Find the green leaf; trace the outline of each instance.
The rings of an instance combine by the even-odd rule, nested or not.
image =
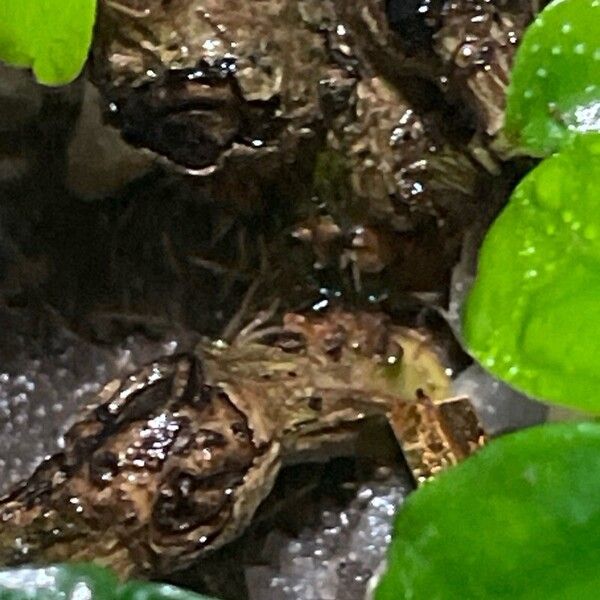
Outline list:
[[[556,0],[547,7],[527,30],[517,54],[508,93],[506,119],[506,133],[520,145],[526,148],[536,155],[546,155],[559,148],[565,141],[582,132],[600,130],[600,0]]]
[[[0,0],[0,59],[16,66],[31,67],[40,82],[49,85],[65,84],[76,78],[83,68],[91,42],[97,0]]]
[[[410,496],[396,517],[393,540],[388,556],[388,569],[375,592],[375,600],[416,600],[485,599],[538,600],[597,599],[600,587],[600,425],[593,423],[571,423],[537,427],[498,439],[473,457],[441,475]]]
[[[82,598],[89,600],[211,600],[206,597],[168,585],[137,582],[131,582],[121,585],[116,576],[110,571],[94,564],[73,564],[69,565],[58,565],[42,568],[28,567],[13,569],[0,570],[0,600],[60,600]]]
[[[477,277],[465,308],[463,333],[469,350],[487,369],[522,391],[549,401],[594,412],[600,412],[600,229],[600,134],[589,134],[576,139],[561,153],[546,160],[521,181],[506,207],[488,233],[481,250]]]
[[[147,583],[131,582],[124,585],[120,588],[117,600],[212,600],[205,596],[196,594],[167,584],[157,584]]]

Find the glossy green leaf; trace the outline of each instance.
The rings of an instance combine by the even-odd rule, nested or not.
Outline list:
[[[79,598],[87,600],[211,600],[206,597],[168,585],[139,582],[120,584],[117,578],[111,571],[93,564],[74,564],[70,565],[59,565],[42,568],[28,567],[13,569],[0,570],[0,600],[75,600]]]
[[[16,66],[31,67],[39,81],[48,85],[65,84],[74,79],[82,70],[91,43],[93,26],[95,18],[96,0],[0,0],[0,59]]]
[[[209,598],[171,585],[163,584],[144,583],[136,582],[131,582],[121,586],[117,595],[117,600],[212,600]]]
[[[537,155],[545,155],[557,149],[566,141],[581,132],[600,130],[600,0],[556,0],[547,7],[527,30],[517,54],[508,92],[506,119],[506,133],[519,144]]]
[[[375,592],[375,600],[448,600],[455,599],[568,600],[596,600],[600,592],[600,423],[571,423],[536,427],[498,439],[473,457],[443,474],[410,496],[396,517],[393,540],[388,556],[388,569]]]
[[[545,400],[594,412],[600,412],[600,235],[600,134],[591,134],[574,140],[563,152],[546,160],[521,181],[506,207],[488,233],[481,250],[477,278],[467,302],[464,317],[464,337],[470,351],[486,368],[518,389]]]

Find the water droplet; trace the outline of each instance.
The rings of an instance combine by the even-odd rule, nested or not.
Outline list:
[[[419,182],[414,182],[410,190],[411,197],[419,194],[423,192],[423,185]]]
[[[528,90],[525,91],[523,95],[525,99],[530,99],[534,96],[533,91],[528,89]]]
[[[319,301],[312,306],[312,310],[316,311],[320,311],[325,309],[328,305],[329,304],[328,300],[324,299],[320,301]]]
[[[558,46],[554,46],[551,50],[552,55],[558,56],[559,55],[562,53],[562,49],[561,47],[557,45]]]
[[[583,234],[584,238],[588,240],[593,240],[597,238],[598,236],[598,230],[596,226],[592,224],[588,224],[584,229]]]
[[[585,53],[586,49],[586,47],[584,43],[577,43],[579,44],[575,45],[574,50],[575,54],[582,55]]]
[[[216,50],[221,43],[220,40],[216,39],[206,39],[202,45],[203,49],[209,52]]]
[[[562,26],[561,30],[563,34],[567,34],[571,32],[572,30],[572,26],[570,23],[566,23]]]
[[[546,78],[548,74],[548,71],[544,68],[539,68],[536,73],[538,77],[542,78]]]
[[[540,44],[536,44],[538,43],[531,45],[531,51],[532,53],[536,53],[539,52],[540,48],[541,48]]]
[[[529,246],[520,252],[520,255],[526,256],[530,256],[535,254],[536,250],[535,246],[529,245],[531,246]]]
[[[574,215],[572,211],[567,210],[562,213],[562,217],[564,222],[567,223],[571,223],[574,217]]]

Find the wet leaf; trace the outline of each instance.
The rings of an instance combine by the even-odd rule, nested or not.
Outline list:
[[[600,133],[576,138],[563,152],[546,160],[521,181],[505,209],[489,231],[481,250],[477,278],[467,302],[464,317],[464,337],[470,351],[488,370],[522,391],[545,400],[594,412],[600,412],[600,300]]]
[[[42,568],[23,568],[0,570],[0,600],[60,600],[82,598],[89,600],[211,600],[206,597],[168,585],[134,582],[120,584],[117,578],[111,571],[93,564],[75,564],[71,565],[59,565]]]
[[[16,66],[32,68],[37,79],[42,83],[50,85],[65,84],[76,78],[83,68],[91,42],[97,0],[0,0],[0,59]]]
[[[506,131],[509,136],[536,155],[545,155],[559,148],[565,141],[582,132],[600,130],[600,0],[556,0],[547,7],[527,30],[516,57],[507,98]]]
[[[166,584],[138,583],[134,582],[125,584],[120,588],[117,596],[117,600],[212,600],[205,596],[201,595]]]
[[[393,540],[388,556],[388,569],[375,592],[375,600],[446,600],[455,598],[528,600],[551,599],[596,600],[600,586],[600,458],[600,425],[593,423],[571,423],[536,427],[496,440],[475,456],[446,472],[411,495],[396,517]]]

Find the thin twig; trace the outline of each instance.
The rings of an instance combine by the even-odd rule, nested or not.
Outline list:
[[[136,10],[121,4],[115,0],[105,0],[105,4],[109,7],[118,12],[132,18],[145,18],[150,14],[150,10],[148,9],[141,11]]]
[[[230,343],[234,340],[241,328],[241,324],[260,285],[261,281],[260,279],[256,279],[249,287],[245,294],[240,306],[240,307],[223,330],[220,338],[225,342]]]

